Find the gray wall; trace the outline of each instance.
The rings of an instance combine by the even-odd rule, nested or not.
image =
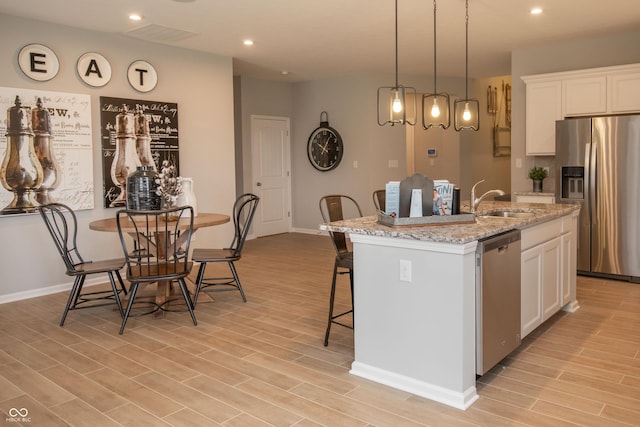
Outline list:
[[[0,71],[2,86],[91,94],[93,107],[95,209],[79,212],[81,234],[79,243],[90,259],[117,256],[120,250],[114,235],[87,230],[91,220],[114,215],[115,211],[102,209],[98,99],[100,95],[178,102],[180,122],[181,166],[184,175],[193,175],[200,211],[230,212],[237,189],[251,190],[249,116],[253,114],[291,117],[293,223],[295,228],[315,231],[321,221],[317,205],[320,195],[341,192],[354,195],[367,214],[374,214],[371,193],[390,180],[399,180],[407,175],[405,127],[379,127],[376,123],[376,91],[379,86],[387,86],[394,81],[394,76],[366,75],[350,76],[293,84],[268,82],[244,78],[232,80],[232,59],[157,45],[115,35],[85,31],[0,15],[0,52],[6,64]],[[525,173],[535,160],[524,156],[524,84],[519,77],[523,75],[640,62],[640,31],[612,37],[591,39],[516,50],[512,57],[512,126],[511,191],[529,191],[531,184]],[[70,282],[38,216],[0,217],[0,269],[0,302],[27,297],[62,288]],[[485,189],[499,187],[509,191],[507,179],[493,173],[502,168],[506,158],[491,159],[488,153],[490,138],[485,132],[488,122],[483,119],[480,132],[451,133],[446,136],[456,147],[439,160],[439,167],[457,169],[460,183],[464,199],[474,181],[489,176]],[[324,173],[316,171],[307,161],[306,148],[308,135],[319,125],[322,110],[328,111],[330,124],[340,132],[345,142],[344,162],[335,170]],[[58,55],[61,65],[59,75],[49,82],[37,83],[25,77],[17,66],[17,53],[23,45],[36,42],[48,45]],[[113,68],[112,81],[103,88],[89,88],[75,76],[75,61],[85,52],[98,52],[108,58]],[[155,66],[159,75],[158,87],[149,94],[136,93],[127,83],[125,71],[129,63],[143,58]],[[231,234],[231,225],[226,225],[198,231],[195,246],[225,245]],[[464,93],[464,81],[457,79],[439,79],[438,90],[450,92],[452,100]],[[405,78],[401,76],[400,83],[414,86],[420,93],[432,91],[432,76]],[[486,108],[485,91],[490,80],[472,82],[471,92],[481,103],[481,110]],[[426,157],[423,147],[415,149],[416,166]],[[428,147],[444,137],[434,132],[425,143]],[[523,159],[523,169],[515,169],[514,164],[517,157]],[[424,166],[426,175],[444,174]],[[398,160],[398,168],[388,168],[388,160]],[[553,162],[553,158],[537,158],[538,163]]]
[[[387,181],[404,179],[410,171],[407,162],[407,126],[378,126],[376,122],[376,96],[378,87],[391,85],[395,76],[381,75],[355,75],[293,84],[292,105],[286,104],[291,93],[287,86],[277,83],[242,78],[241,88],[244,171],[241,175],[245,181],[244,190],[251,191],[250,135],[247,122],[251,114],[290,116],[291,120],[292,197],[293,225],[296,230],[316,231],[321,220],[317,202],[322,195],[336,193],[348,194],[357,199],[366,216],[375,213],[371,195],[374,190],[383,188]],[[509,157],[494,158],[490,134],[491,126],[486,111],[486,85],[500,83],[502,78],[471,82],[470,95],[481,101],[481,132],[454,132],[453,125],[447,130],[422,130],[421,118],[413,129],[415,171],[435,179],[447,179],[457,184],[463,191],[463,199],[467,198],[472,184],[481,178],[487,180],[481,189],[500,188],[509,193],[510,187]],[[339,131],[344,141],[345,151],[341,165],[330,172],[318,172],[308,162],[306,148],[309,135],[319,124],[321,111],[328,111],[330,125]],[[419,98],[418,103],[420,110],[421,92],[431,92],[433,83],[432,77],[400,76],[400,83],[417,88]],[[464,80],[443,78],[438,80],[438,91],[449,92],[452,102],[464,94]],[[426,154],[426,148],[436,147],[440,152],[432,165]],[[389,168],[389,160],[396,160],[399,167]]]
[[[547,73],[634,63],[640,63],[640,30],[607,37],[597,37],[533,47],[518,49],[512,52],[512,80],[513,88],[511,182],[513,191],[531,191],[531,182],[527,177],[527,172],[532,165],[550,166],[553,172],[554,157],[541,157],[525,156],[525,85],[521,78],[526,75]],[[553,191],[555,177],[552,171],[550,178],[544,181],[544,191]],[[523,159],[523,166],[519,169],[514,166],[517,158]]]
[[[0,53],[4,66],[0,68],[1,86],[87,94],[91,94],[93,137],[94,209],[78,212],[80,234],[79,245],[87,259],[121,256],[121,250],[116,234],[92,231],[87,226],[91,220],[115,216],[115,210],[102,208],[102,175],[100,140],[99,96],[106,96],[176,102],[179,108],[180,166],[183,175],[193,177],[200,210],[230,213],[235,196],[232,61],[228,58],[172,48],[114,35],[92,32],[0,15]],[[70,283],[70,278],[64,275],[63,265],[38,214],[0,217],[0,302],[25,298],[59,289]],[[20,49],[30,43],[43,43],[55,52],[60,62],[60,70],[57,76],[48,82],[35,82],[26,77],[17,66],[17,56]],[[75,66],[77,59],[86,52],[99,52],[111,62],[113,79],[103,88],[94,88],[84,85],[76,75]],[[131,61],[145,59],[154,66],[158,74],[158,86],[148,94],[136,93],[126,80],[126,70]],[[232,238],[232,226],[228,224],[199,231],[196,235],[195,246],[227,245]]]

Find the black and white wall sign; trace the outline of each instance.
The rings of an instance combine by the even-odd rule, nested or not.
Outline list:
[[[59,70],[59,62],[55,53],[49,48],[40,44],[30,44],[23,47],[20,51],[18,56],[18,60],[20,68],[25,75],[30,78],[37,81],[48,81],[55,77]]]

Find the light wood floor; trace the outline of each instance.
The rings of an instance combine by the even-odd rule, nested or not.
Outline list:
[[[198,327],[194,327],[187,313],[168,313],[164,320],[147,316],[131,319],[123,336],[118,335],[119,317],[111,307],[71,311],[63,328],[57,326],[67,295],[60,294],[0,305],[0,411],[8,418],[10,408],[27,408],[30,421],[22,425],[43,426],[73,425],[78,426],[271,426],[505,426],[510,425],[558,426],[569,425],[592,426],[640,425],[640,285],[579,277],[578,296],[581,307],[575,314],[560,313],[528,337],[517,351],[477,382],[480,399],[465,412],[350,375],[348,371],[353,357],[352,331],[335,325],[328,348],[322,346],[334,251],[327,237],[290,233],[249,241],[238,267],[248,299],[245,305],[236,291],[216,294],[216,301],[197,305]],[[348,304],[347,281],[342,278],[339,300],[342,308]]]

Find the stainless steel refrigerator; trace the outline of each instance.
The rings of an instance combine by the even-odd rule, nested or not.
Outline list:
[[[556,194],[560,203],[577,203],[581,205],[578,227],[578,254],[577,265],[578,273],[640,282],[640,115],[614,116],[565,119],[556,122]]]

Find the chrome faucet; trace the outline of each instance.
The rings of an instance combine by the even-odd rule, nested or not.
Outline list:
[[[498,189],[490,190],[486,192],[476,199],[475,195],[475,191],[477,186],[486,180],[482,180],[474,184],[471,190],[470,204],[471,212],[474,213],[482,200],[489,196],[494,195],[505,195],[504,191]]]

